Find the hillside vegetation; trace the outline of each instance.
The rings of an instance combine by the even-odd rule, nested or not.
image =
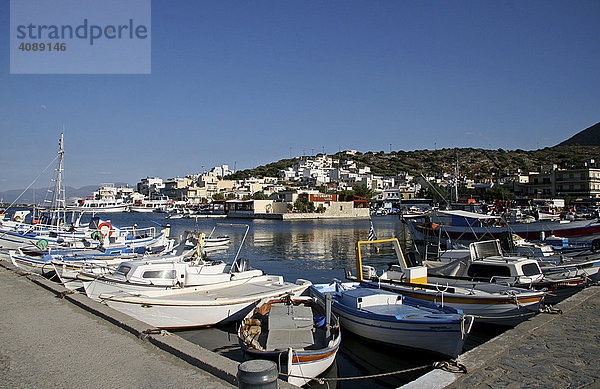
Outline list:
[[[373,174],[383,176],[394,176],[402,172],[408,172],[412,174],[426,174],[453,173],[458,159],[460,174],[473,178],[491,178],[501,176],[510,171],[520,169],[524,172],[539,171],[540,167],[556,164],[560,167],[566,168],[583,166],[583,163],[591,159],[600,161],[600,146],[557,146],[550,148],[546,148],[532,151],[518,150],[506,151],[502,149],[493,150],[468,148],[461,148],[434,150],[394,151],[390,153],[381,152],[369,152],[350,155],[343,152],[333,155],[335,159],[346,160],[354,160],[361,166],[369,166]],[[227,178],[234,179],[241,179],[251,177],[277,176],[279,170],[296,165],[302,158],[285,159],[252,169],[242,170]]]

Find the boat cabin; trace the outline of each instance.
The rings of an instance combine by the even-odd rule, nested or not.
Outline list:
[[[452,277],[467,278],[479,281],[508,283],[511,284],[530,284],[538,282],[543,279],[542,271],[537,260],[523,257],[511,256],[504,256],[500,244],[499,240],[491,240],[487,241],[475,242],[469,245],[469,255],[461,259],[457,259],[444,265],[442,262],[430,261],[424,261],[433,275]]]
[[[175,261],[178,257],[173,257],[173,261],[166,260],[156,261],[129,261],[121,263],[114,273],[106,278],[115,280],[115,281],[164,286],[173,286],[200,285],[228,281],[231,279],[231,274],[225,272],[226,263],[222,261],[203,261],[195,263]]]

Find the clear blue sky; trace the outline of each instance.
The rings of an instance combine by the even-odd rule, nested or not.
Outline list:
[[[339,150],[381,151],[464,147],[535,149],[554,145],[600,120],[600,1],[299,1],[212,1],[152,0],[152,66],[150,75],[9,75],[9,0],[0,0],[0,79],[0,128],[3,143],[0,152],[0,191],[26,187],[55,155],[61,126],[65,126],[66,184],[77,187],[104,182],[137,182],[145,176],[175,177],[195,173],[223,163],[243,170],[291,156],[322,152],[333,153]]]

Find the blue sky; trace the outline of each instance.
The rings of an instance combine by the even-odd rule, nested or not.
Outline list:
[[[297,155],[352,149],[363,151],[411,150],[456,147],[535,149],[554,145],[600,120],[600,36],[597,30],[600,1],[214,1],[152,0],[152,58],[151,75],[9,75],[9,55],[0,55],[0,131],[2,135],[0,191],[26,187],[54,157],[61,126],[65,126],[66,184],[77,187],[104,182],[137,182],[145,176],[175,177],[198,172],[223,163],[242,170]],[[9,0],[0,0],[0,51],[9,53]]]

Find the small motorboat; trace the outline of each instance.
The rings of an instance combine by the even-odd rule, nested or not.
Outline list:
[[[98,296],[101,301],[110,307],[144,322],[161,329],[189,329],[199,327],[205,327],[241,319],[261,300],[290,294],[299,296],[312,284],[308,281],[300,280],[296,283],[285,282],[282,276],[274,275],[263,275],[242,279],[234,279],[217,283],[192,287],[172,288],[161,290],[150,290],[134,294],[125,292],[110,294],[102,294]]]
[[[478,323],[513,326],[537,314],[546,291],[531,290],[495,283],[435,277],[428,276],[428,269],[424,266],[407,266],[400,244],[396,238],[379,240],[357,242],[357,249],[356,276],[347,271],[346,278],[373,287],[388,290],[409,297],[461,310],[465,314],[474,316]],[[391,252],[395,252],[395,263],[388,263],[388,270],[379,273],[373,266],[363,265],[362,252],[361,246],[384,243],[392,245]]]
[[[253,358],[270,359],[280,363],[279,370],[285,377],[289,383],[299,386],[307,384],[314,378],[323,372],[332,365],[339,349],[341,336],[337,318],[325,309],[312,298],[307,296],[292,297],[288,295],[274,298],[259,304],[245,317],[238,331],[238,336],[243,350]]]
[[[329,293],[333,299],[333,313],[339,317],[340,323],[343,328],[362,337],[386,344],[424,350],[454,358],[460,354],[465,340],[472,326],[474,318],[448,306],[444,307],[428,302],[407,297],[388,291],[369,287],[357,282],[334,282],[330,284],[321,284],[313,285],[310,290],[311,294],[320,301],[324,301]]]

